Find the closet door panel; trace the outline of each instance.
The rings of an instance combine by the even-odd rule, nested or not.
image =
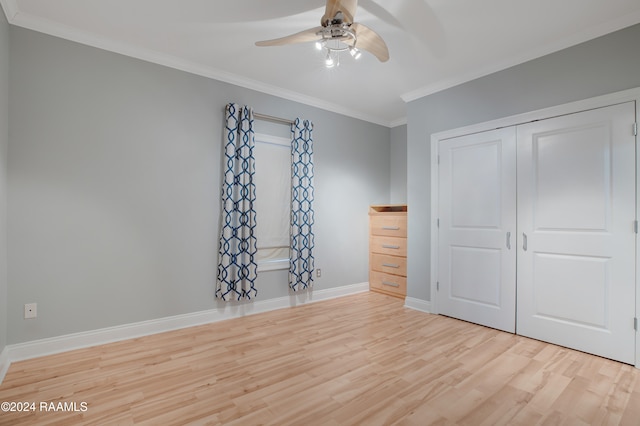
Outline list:
[[[511,332],[515,332],[515,224],[515,191],[516,177],[515,128],[510,128],[476,134],[440,141],[439,190],[438,273],[439,290],[436,295],[438,313]]]
[[[635,311],[635,140],[631,130],[635,114],[635,103],[627,103],[518,126],[518,256],[517,333],[629,363],[635,362],[635,332],[633,326]]]

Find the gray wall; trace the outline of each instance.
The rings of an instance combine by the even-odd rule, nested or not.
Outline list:
[[[9,77],[9,26],[6,20],[2,6],[0,6],[0,352],[3,351],[7,343],[7,256],[6,252],[7,244],[7,152],[9,135],[8,130]]]
[[[389,151],[390,129],[290,101],[11,26],[10,124],[8,205],[9,235],[8,343],[14,343],[215,308],[214,291],[218,230],[223,106],[230,101],[251,105],[256,111],[282,117],[303,117],[314,121],[316,189],[316,266],[324,270],[314,289],[319,290],[368,281],[367,205],[389,202]],[[258,300],[289,295],[285,271],[260,273]],[[23,303],[38,302],[38,319],[22,320]],[[258,121],[258,131],[264,131],[268,125]]]
[[[403,204],[407,202],[407,125],[402,125],[391,129],[390,154],[390,203],[395,204]]]
[[[640,24],[631,27],[452,88],[408,103],[408,203],[410,207],[408,253],[408,296],[429,301],[430,264],[430,137],[433,133],[535,110],[636,87],[640,87],[640,56],[637,51],[640,40]]]

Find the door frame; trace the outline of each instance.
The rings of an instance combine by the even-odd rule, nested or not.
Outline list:
[[[439,313],[436,295],[436,285],[438,278],[438,214],[439,208],[438,201],[439,197],[438,190],[439,186],[438,175],[439,142],[446,139],[507,127],[515,126],[527,123],[604,107],[626,102],[635,101],[636,109],[635,113],[636,123],[640,123],[640,87],[564,104],[484,122],[432,134],[430,138],[431,158],[430,164],[431,170],[431,199],[430,248],[431,252],[430,263],[431,267],[430,286],[430,310],[434,313]],[[636,277],[635,281],[636,297],[636,318],[640,317],[640,288],[638,284],[640,280],[640,240],[636,233]],[[640,210],[640,201],[638,195],[638,188],[640,188],[640,174],[638,170],[640,163],[640,155],[638,147],[638,134],[636,137],[636,221]],[[636,329],[636,340],[635,367],[640,369],[640,340]]]

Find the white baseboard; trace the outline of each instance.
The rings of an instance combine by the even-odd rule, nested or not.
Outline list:
[[[29,359],[128,339],[210,323],[285,308],[331,299],[368,291],[370,285],[367,282],[322,290],[305,291],[285,297],[245,303],[221,303],[219,308],[186,314],[101,329],[42,339],[23,343],[8,345],[0,356],[0,383],[11,362]]]
[[[431,313],[431,302],[420,299],[407,297],[405,299],[405,307],[423,312],[427,313]]]
[[[0,354],[0,384],[1,384],[9,368],[10,364],[9,355],[9,351],[8,347],[5,347]]]

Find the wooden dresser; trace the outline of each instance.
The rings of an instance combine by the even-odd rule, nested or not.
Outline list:
[[[369,240],[369,278],[370,290],[402,298],[406,297],[406,265],[407,243],[407,205],[371,205],[369,211],[369,221],[370,225]]]

